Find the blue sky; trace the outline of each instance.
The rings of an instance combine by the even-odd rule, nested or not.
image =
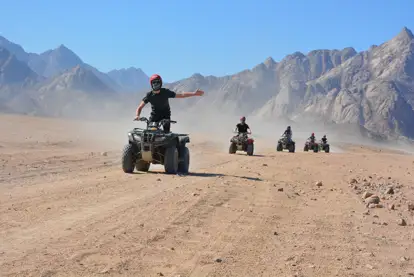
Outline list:
[[[379,44],[393,37],[405,26],[414,31],[414,0],[287,0],[283,1],[271,0],[162,0],[158,1],[126,0],[78,0],[62,1],[40,0],[36,1],[24,0],[6,0],[1,2],[0,34],[24,47],[26,51],[39,53],[62,44],[73,50],[86,62],[103,71],[133,66],[142,68],[147,74],[160,73],[167,82],[187,77],[197,72],[206,75],[221,75],[232,74],[247,68],[251,68],[271,55],[277,62],[286,55],[297,51],[306,52],[316,49],[340,49],[350,46],[355,47],[358,51],[366,49],[373,44]]]

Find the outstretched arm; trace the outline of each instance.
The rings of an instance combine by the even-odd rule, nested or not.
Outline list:
[[[200,96],[204,95],[204,91],[198,89],[194,92],[187,92],[177,93],[175,94],[175,98],[184,98],[196,96]]]
[[[251,134],[252,134],[252,132],[250,128],[248,128],[248,133]]]

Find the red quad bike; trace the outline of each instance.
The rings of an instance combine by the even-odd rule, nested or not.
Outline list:
[[[243,151],[247,153],[247,155],[252,156],[254,151],[254,139],[250,137],[248,137],[247,133],[238,133],[238,135],[232,137],[230,141],[231,143],[229,149],[229,154],[234,154],[238,151]]]
[[[319,151],[319,145],[316,141],[316,138],[313,142],[309,139],[307,139],[306,143],[305,141],[304,151],[307,152],[310,150],[314,150],[312,151],[316,153]]]

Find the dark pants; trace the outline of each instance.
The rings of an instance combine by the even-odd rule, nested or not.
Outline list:
[[[151,122],[158,122],[162,120],[163,119],[170,119],[170,116],[151,116],[149,120]],[[163,124],[163,129],[165,133],[169,133],[170,131],[170,124],[171,126],[170,122],[167,122]]]

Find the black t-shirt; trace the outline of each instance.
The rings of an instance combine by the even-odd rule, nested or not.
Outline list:
[[[152,91],[147,93],[145,97],[141,100],[146,104],[151,103],[152,112],[151,113],[151,117],[159,119],[165,118],[169,118],[171,116],[171,112],[169,102],[169,98],[175,98],[176,94],[175,92],[165,88],[161,88],[160,92],[157,94]]]
[[[239,133],[247,133],[247,131],[249,128],[249,127],[246,123],[244,124],[239,123],[235,126],[237,127]]]

